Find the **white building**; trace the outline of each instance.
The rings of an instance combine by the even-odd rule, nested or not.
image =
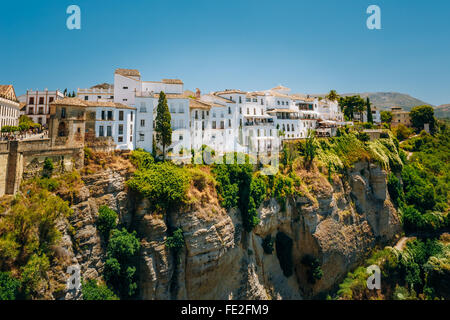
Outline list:
[[[15,94],[14,89],[12,85],[0,85],[0,131],[3,126],[18,126],[19,122],[19,102]]]
[[[94,130],[96,138],[111,137],[119,150],[135,150],[135,128],[136,108],[118,103],[97,101],[98,102],[82,101],[86,104],[88,113],[86,126],[87,130]]]
[[[78,95],[88,103],[114,100],[115,104],[127,105],[131,116],[135,111],[135,118],[130,117],[131,122],[126,124],[127,128],[134,127],[134,141],[132,135],[125,141],[125,135],[120,134],[115,120],[117,115],[111,114],[115,121],[109,121],[108,112],[114,112],[95,106],[99,110],[104,111],[107,119],[100,113],[97,114],[95,132],[112,136],[120,144],[119,148],[142,148],[151,152],[154,144],[156,111],[160,92],[165,92],[171,117],[172,131],[172,144],[166,148],[169,159],[187,159],[191,157],[191,151],[199,151],[206,145],[213,149],[217,156],[232,151],[251,153],[271,152],[278,150],[282,141],[306,138],[309,129],[315,130],[324,120],[328,126],[334,126],[343,120],[343,115],[336,102],[328,101],[297,94],[290,94],[290,89],[282,86],[263,91],[249,92],[232,89],[201,95],[200,90],[195,93],[184,90],[182,81],[177,79],[164,79],[160,81],[142,81],[140,71],[133,69],[115,69],[114,84],[106,88],[103,84],[89,89],[78,89]]]
[[[380,110],[374,106],[371,106],[371,110],[373,121],[373,122],[377,124],[381,123],[381,117]],[[363,111],[362,114],[362,122],[366,122],[368,121],[367,116],[367,111]],[[358,121],[361,121],[361,114],[358,112],[354,112],[354,119]]]
[[[88,89],[82,89],[78,88],[77,91],[77,97],[82,100],[91,102],[98,101],[114,101],[114,86],[106,83],[96,85]]]
[[[48,120],[50,116],[50,109],[49,104],[54,101],[59,100],[64,98],[64,94],[59,90],[53,91],[49,91],[46,89],[42,91],[36,90],[27,90],[26,94],[19,96],[18,99],[21,103],[25,103],[27,105],[22,109],[24,110],[23,114],[27,115],[33,122],[38,123],[42,125],[47,125]]]

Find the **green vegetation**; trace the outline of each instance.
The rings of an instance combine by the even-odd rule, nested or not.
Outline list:
[[[272,254],[274,249],[274,240],[271,235],[267,235],[263,240],[262,242],[262,246],[265,254]]]
[[[51,159],[50,158],[46,158],[44,162],[42,174],[43,179],[44,178],[51,178],[54,169],[54,165]]]
[[[304,265],[308,268],[307,271],[308,282],[311,284],[314,284],[323,277],[323,272],[321,268],[321,265],[319,260],[313,256],[308,254],[304,256],[303,257],[301,262]]]
[[[115,293],[122,298],[130,298],[135,294],[137,289],[136,276],[136,260],[140,247],[139,239],[136,236],[136,232],[129,233],[124,227],[122,230],[114,229],[111,233],[107,249],[107,259],[105,263],[104,276],[108,285],[110,285]]]
[[[145,169],[149,169],[154,164],[154,160],[152,155],[149,153],[143,150],[138,148],[131,153],[130,160],[137,168]]]
[[[96,280],[92,279],[82,283],[82,288],[83,300],[119,300],[119,298],[115,295],[113,291],[108,288],[105,284],[98,284]]]
[[[46,272],[50,263],[54,258],[52,247],[59,242],[61,235],[57,227],[58,219],[68,217],[72,212],[67,202],[39,186],[35,181],[23,186],[24,190],[15,196],[8,205],[9,209],[0,219],[0,271],[8,271],[15,270],[15,275],[21,282],[20,293],[26,298],[33,296],[40,287],[45,284]]]
[[[18,291],[20,287],[21,284],[19,280],[11,276],[12,275],[8,272],[0,272],[0,300],[15,300],[18,295]]]
[[[384,123],[391,124],[393,117],[392,112],[388,111],[381,111],[380,113],[381,121]]]
[[[449,133],[449,129],[446,124],[442,124],[434,136],[428,134],[423,132],[418,136],[410,139],[402,144],[402,148],[406,150],[414,153],[401,173],[401,177],[402,183],[390,177],[388,182],[389,192],[391,197],[400,210],[405,231],[414,233],[427,232],[436,232],[448,228],[450,224],[448,196],[450,189],[450,162],[448,151],[450,147]]]
[[[180,168],[169,162],[160,162],[162,163],[149,164],[145,164],[146,167],[141,167],[135,172],[133,177],[127,182],[129,187],[143,196],[149,199],[153,207],[157,211],[162,211],[167,212],[187,202],[187,198],[186,193],[189,186],[190,179],[189,175],[185,169]]]
[[[428,299],[443,298],[448,299],[450,296],[450,288],[448,278],[450,274],[450,245],[447,238],[441,238],[441,240],[432,239],[424,240],[414,240],[407,242],[406,247],[401,251],[388,247],[383,250],[375,251],[370,258],[366,261],[365,265],[357,268],[353,273],[349,273],[346,279],[340,284],[340,288],[337,294],[337,298],[344,299],[398,299],[402,300],[409,299]],[[380,267],[382,280],[383,285],[380,290],[374,291],[367,289],[366,281],[368,277],[365,268],[371,265],[376,265]]]
[[[400,141],[403,141],[409,138],[414,133],[412,129],[408,128],[402,124],[400,124],[398,125],[392,129],[392,132],[396,138]]]
[[[365,101],[358,95],[354,95],[356,96],[350,96],[340,97],[339,100],[339,105],[344,114],[345,118],[351,120],[353,120],[354,117],[354,113],[358,112],[361,116],[362,113],[365,109]],[[362,117],[359,118],[362,120]]]
[[[437,124],[436,120],[434,116],[434,111],[433,107],[426,105],[419,106],[412,108],[409,115],[410,115],[412,125],[416,130],[416,132],[421,132],[424,128],[424,124],[429,124],[430,133],[433,134],[435,133],[437,128]]]
[[[117,227],[118,214],[115,211],[104,205],[99,208],[99,214],[97,218],[97,228],[101,233],[105,239],[109,239],[110,232]]]
[[[157,113],[155,122],[156,124],[155,129],[157,142],[161,144],[163,149],[163,161],[165,158],[165,153],[166,147],[170,145],[172,141],[171,114],[170,114],[165,93],[161,90],[159,97],[157,108]]]
[[[178,251],[182,248],[183,248],[185,243],[183,235],[183,232],[181,228],[178,228],[173,232],[172,236],[167,237],[166,244],[167,247],[176,251]]]

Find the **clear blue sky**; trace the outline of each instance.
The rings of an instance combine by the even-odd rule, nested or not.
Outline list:
[[[257,0],[88,0],[58,0],[26,1],[2,1],[0,13],[0,35],[1,39],[0,60],[0,84],[14,84],[17,94],[23,94],[27,88],[71,89],[83,88],[104,82],[112,83],[114,69],[118,67],[139,69],[145,81],[176,77],[184,81],[186,89],[200,88],[204,92],[228,88],[238,88],[244,90],[263,90],[281,84],[292,88],[293,92],[320,93],[335,89],[339,92],[392,91],[406,93],[433,104],[450,103],[450,1],[446,0],[313,0],[281,0],[275,1]],[[382,15],[382,30],[371,31],[366,28],[366,8],[372,4],[380,5]],[[80,5],[82,17],[82,29],[69,31],[66,27],[66,8],[72,4]]]

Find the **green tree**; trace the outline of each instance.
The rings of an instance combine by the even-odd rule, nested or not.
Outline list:
[[[430,106],[425,105],[419,106],[413,108],[410,113],[410,117],[412,125],[416,130],[417,133],[424,129],[424,124],[429,124],[430,133],[433,134],[436,132],[436,120],[434,116],[434,109]]]
[[[365,105],[364,107],[365,102],[358,94],[354,96],[340,97],[339,100],[339,104],[346,118],[352,120],[354,117],[354,113],[357,112],[362,113],[365,109]]]
[[[108,288],[105,284],[98,284],[96,280],[91,279],[87,281],[82,284],[82,288],[83,300],[119,300],[119,298],[115,295],[113,291]]]
[[[97,220],[97,228],[101,233],[104,237],[104,238],[108,240],[111,230],[113,230],[117,225],[118,214],[115,211],[104,205],[99,208],[99,214]]]
[[[170,114],[165,93],[161,90],[159,97],[157,108],[156,123],[155,129],[157,142],[161,143],[163,150],[163,160],[165,160],[165,153],[166,147],[172,143],[171,113]]]
[[[15,300],[18,293],[18,290],[20,286],[20,281],[11,276],[10,273],[6,272],[0,272],[0,300]]]
[[[308,130],[308,135],[306,140],[304,154],[305,158],[305,162],[309,168],[309,165],[310,167],[316,155],[316,149],[317,149],[315,136],[315,132],[312,130]]]
[[[381,111],[380,113],[381,121],[388,124],[391,124],[393,116],[392,117],[392,112],[388,111]]]
[[[136,236],[136,232],[130,233],[124,228],[121,231],[116,229],[112,231],[107,250],[107,256],[108,258],[105,264],[105,279],[120,296],[126,298],[133,296],[136,292],[137,288],[137,284],[135,278],[136,267],[134,266],[136,258],[140,248],[139,240]]]
[[[371,108],[371,104],[369,99],[367,96],[366,100],[366,104],[367,118],[367,122],[373,124],[373,117]]]
[[[324,97],[327,99],[331,101],[338,101],[339,97],[339,96],[336,91],[337,90],[330,90],[330,92]]]
[[[43,168],[42,175],[44,178],[50,178],[52,175],[54,169],[54,165],[51,159],[50,158],[46,158],[44,162]]]

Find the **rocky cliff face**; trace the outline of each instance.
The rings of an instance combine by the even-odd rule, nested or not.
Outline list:
[[[66,284],[68,278],[67,267],[71,266],[79,268],[83,280],[90,279],[100,279],[102,275],[106,249],[95,224],[98,212],[98,208],[102,205],[107,205],[118,213],[123,224],[129,225],[132,219],[133,201],[128,194],[125,183],[131,174],[126,170],[114,170],[109,169],[93,174],[83,176],[84,184],[76,195],[74,199],[70,199],[73,204],[71,207],[74,212],[69,218],[59,222],[59,228],[62,234],[62,240],[56,250],[58,258],[57,262],[51,269],[50,279],[49,298],[62,299],[81,299],[81,290],[67,290]]]
[[[260,223],[251,234],[244,231],[238,211],[225,212],[211,198],[200,206],[188,211],[172,213],[168,220],[171,227],[180,227],[184,230],[185,248],[178,257],[174,257],[164,245],[169,229],[163,218],[148,213],[148,204],[145,199],[139,203],[136,214],[143,246],[140,258],[140,278],[141,298],[146,299],[297,299],[314,297],[333,288],[345,275],[363,259],[368,250],[377,244],[390,242],[401,229],[397,214],[389,199],[386,183],[386,172],[376,165],[359,162],[344,178],[337,178],[330,184],[325,177],[318,173],[307,173],[303,178],[311,183],[304,195],[287,200],[285,211],[273,198],[259,207]],[[263,239],[270,235],[275,240],[280,233],[293,244],[288,253],[292,262],[291,275],[286,277],[279,261],[279,252],[287,253],[282,243],[275,242],[273,254],[265,254],[262,245]],[[301,263],[302,257],[308,254],[318,257],[324,276],[314,284],[308,282],[307,267]],[[209,215],[204,212],[216,212]]]
[[[149,201],[145,199],[135,200],[134,196],[127,191],[125,183],[131,172],[110,169],[83,176],[84,185],[73,201],[74,214],[67,220],[59,222],[63,235],[61,243],[55,250],[59,262],[51,269],[49,290],[45,297],[59,299],[81,299],[81,291],[66,289],[67,266],[79,266],[83,279],[101,279],[105,257],[105,246],[95,227],[98,206],[105,204],[118,212],[122,223],[136,229],[141,239],[141,250],[139,258],[139,296],[143,299],[292,299],[313,298],[334,288],[341,279],[364,258],[367,251],[377,245],[391,242],[400,230],[400,225],[396,211],[390,201],[386,184],[386,172],[376,165],[365,163],[358,163],[342,177],[335,177],[331,183],[319,172],[303,172],[302,178],[308,186],[302,194],[286,200],[285,211],[274,198],[267,201],[259,207],[260,223],[251,233],[244,232],[240,212],[233,210],[226,212],[219,204],[214,190],[203,195],[199,202],[180,212],[172,212],[166,217],[151,214]],[[177,257],[165,245],[170,228],[181,227],[184,233],[185,246]],[[301,263],[304,255],[311,255],[317,258],[321,265],[324,276],[313,284],[308,280],[308,267]],[[265,253],[262,245],[263,239],[269,236],[276,240],[271,254]],[[283,269],[279,259],[287,258],[290,263],[289,270]]]

